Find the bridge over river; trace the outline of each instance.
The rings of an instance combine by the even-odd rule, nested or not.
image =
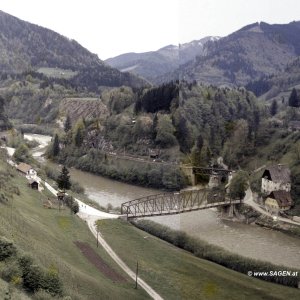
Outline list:
[[[208,189],[201,189],[199,190],[191,190],[172,193],[165,193],[148,196],[126,202],[121,205],[121,214],[128,218],[126,219],[133,218],[168,215],[178,214],[198,210],[206,209],[214,207],[230,207],[232,211],[235,204],[242,203],[242,200],[232,200],[226,195],[224,191]]]

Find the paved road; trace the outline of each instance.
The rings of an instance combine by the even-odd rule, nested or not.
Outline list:
[[[274,215],[271,214],[265,210],[258,204],[253,200],[253,194],[250,188],[247,189],[246,194],[244,199],[244,203],[250,206],[255,210],[260,213],[269,217],[274,218]],[[276,216],[277,220],[280,221],[294,225],[296,225],[300,226],[300,223],[294,221],[284,217]]]

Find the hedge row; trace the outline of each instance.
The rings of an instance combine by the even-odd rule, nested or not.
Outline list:
[[[241,256],[227,251],[220,247],[209,244],[199,239],[192,237],[181,231],[173,230],[166,226],[161,225],[149,220],[142,220],[132,223],[137,227],[174,245],[190,252],[196,256],[216,263],[225,267],[241,273],[248,274],[249,271],[258,272],[262,272],[277,271],[277,273],[287,269],[286,267],[277,265]],[[298,272],[298,276],[266,276],[256,277],[259,279],[297,288],[300,281],[300,270],[295,269],[290,272]]]

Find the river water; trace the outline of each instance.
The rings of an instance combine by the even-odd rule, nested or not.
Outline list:
[[[270,230],[253,225],[248,225],[237,222],[229,221],[220,219],[216,210],[209,209],[170,216],[164,216],[149,218],[156,222],[166,225],[174,229],[180,229],[195,237],[198,237],[212,244],[220,246],[228,250],[241,255],[270,262],[288,267],[293,267],[300,268],[300,239],[295,237],[290,236],[277,231]],[[106,206],[109,202],[114,206],[119,206],[124,202],[148,195],[160,193],[160,191],[131,185],[123,183],[74,169],[70,169],[71,178],[79,182],[85,189],[87,196],[101,205]],[[33,151],[33,155],[40,158],[43,149],[52,138],[40,135],[26,134],[24,138],[35,139],[43,145]]]

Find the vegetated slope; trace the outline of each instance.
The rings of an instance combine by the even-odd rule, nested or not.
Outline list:
[[[63,295],[69,296],[73,299],[98,299],[99,295],[105,299],[149,299],[143,289],[133,290],[134,284],[120,268],[112,261],[103,248],[97,248],[95,239],[85,223],[75,215],[70,214],[69,209],[58,210],[55,205],[50,209],[43,207],[43,202],[53,201],[52,195],[46,191],[41,193],[29,187],[25,178],[17,174],[1,157],[0,162],[0,180],[6,187],[1,190],[0,205],[0,215],[1,221],[0,236],[12,239],[21,256],[25,254],[31,256],[34,263],[50,274],[57,274],[63,285]],[[106,274],[100,271],[85,257],[74,243],[77,241],[87,244],[101,257],[107,266],[125,278],[126,282],[121,283],[112,281]],[[16,264],[12,260],[7,262],[6,272],[6,277],[10,276],[15,279],[9,283],[18,287],[22,286],[22,277],[20,278],[20,270],[16,269]],[[3,262],[0,262],[1,270],[0,275],[3,276]],[[8,267],[11,272],[7,272]],[[40,299],[49,299],[45,297]]]
[[[179,46],[169,45],[156,51],[141,53],[126,53],[113,58],[107,59],[106,62],[113,67],[117,68],[122,71],[127,71],[141,76],[153,82],[156,82],[156,78],[173,71],[183,64],[190,60],[193,60],[197,56],[202,56],[205,52],[205,44],[219,39],[216,37],[207,37],[202,39],[193,41],[189,43],[181,44]]]
[[[72,122],[76,122],[79,118],[90,119],[96,119],[105,116],[108,112],[106,105],[98,98],[65,98],[60,102],[59,109],[62,112],[66,115],[69,115]]]
[[[125,85],[140,86],[146,84],[144,81],[128,73],[121,73],[117,70],[110,67],[100,60],[97,55],[93,54],[79,44],[75,40],[71,40],[53,31],[24,21],[0,11],[0,65],[1,73],[20,73],[32,69],[36,70],[42,67],[67,69],[79,72],[72,79],[74,83],[79,86],[84,85],[95,90],[95,86],[116,86]]]
[[[246,87],[250,90],[254,92],[258,96],[262,96],[261,98],[268,100],[276,98],[279,100],[287,100],[290,94],[292,88],[297,87],[295,88],[300,88],[300,59],[298,56],[295,60],[288,64],[286,68],[281,72],[268,76],[264,76],[255,81],[251,81]]]
[[[245,85],[250,81],[264,75],[269,75],[282,70],[294,59],[300,54],[300,22],[294,22],[282,25],[272,25],[262,22],[252,24],[245,27],[214,43],[209,44],[207,48],[206,55],[197,57],[195,61],[189,62],[178,70],[174,77],[178,76],[178,71],[181,78],[190,81],[194,80],[210,84],[220,85],[224,84],[229,85]]]
[[[177,167],[160,164],[149,159],[149,151],[155,149],[159,152],[159,160],[163,162],[178,163],[182,161],[201,166],[207,166],[219,155],[223,155],[226,161],[231,167],[235,167],[242,162],[244,158],[252,153],[262,112],[253,94],[243,89],[236,89],[209,87],[193,84],[172,82],[158,87],[141,90],[135,94],[129,90],[119,88],[103,93],[101,98],[108,108],[109,112],[105,117],[73,127],[69,132],[60,136],[61,150],[57,156],[52,158],[60,163],[65,163],[84,170],[112,177],[127,182],[160,188],[174,189],[183,187],[185,183]],[[126,163],[118,165],[118,160],[111,156],[111,152],[121,157],[125,154],[135,156],[130,164]]]

